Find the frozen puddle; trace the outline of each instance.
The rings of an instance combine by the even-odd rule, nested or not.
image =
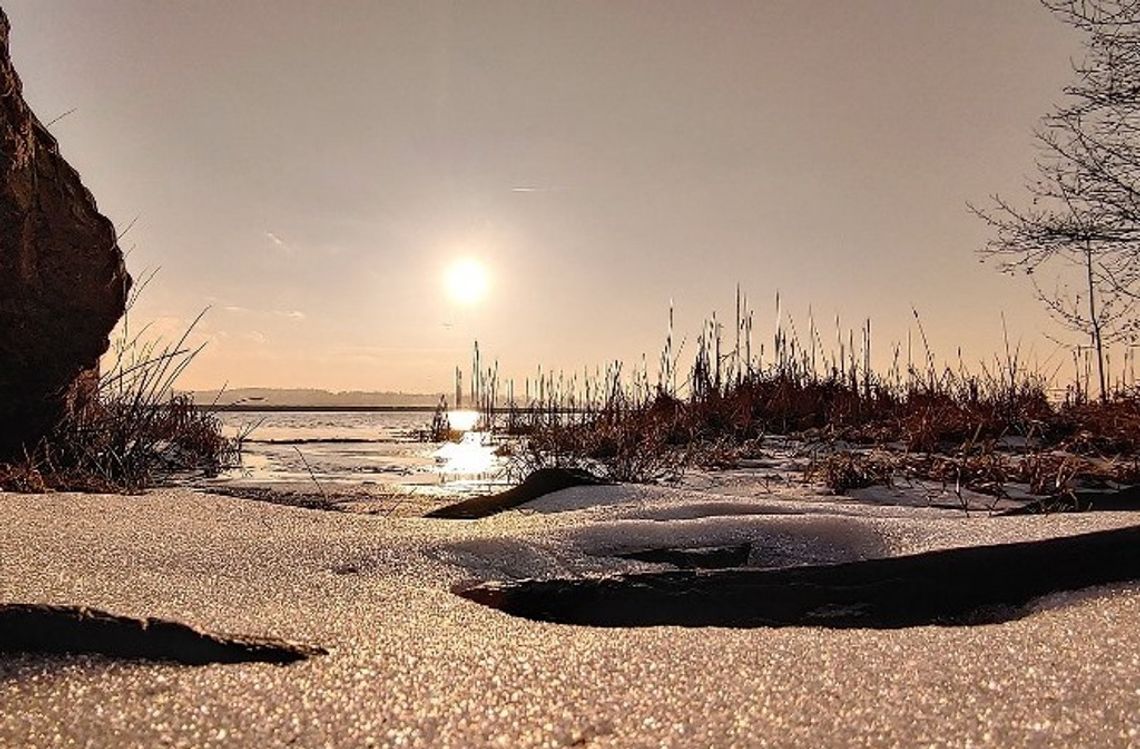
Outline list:
[[[849,509],[840,503],[751,499],[739,501],[682,491],[635,487],[592,487],[563,490],[520,508],[525,514],[548,516],[546,532],[469,540],[437,548],[432,556],[464,569],[469,577],[453,591],[471,601],[531,620],[601,627],[681,626],[694,627],[764,627],[895,628],[932,625],[988,624],[1014,620],[1032,612],[1031,602],[1051,594],[1140,579],[1140,526],[1080,533],[1080,522],[1057,538],[1057,525],[1017,523],[998,518],[966,518],[912,508]]]
[[[880,535],[872,526],[837,517],[771,516],[728,516],[662,522],[653,520],[629,520],[590,526],[572,533],[568,540],[584,553],[596,556],[623,558],[681,567],[687,566],[668,559],[699,558],[702,551],[720,550],[719,554],[705,555],[710,559],[719,559],[725,562],[717,568],[738,567],[767,568],[855,561],[884,555],[887,551]]]
[[[543,621],[594,626],[629,627],[662,625],[745,627],[817,626],[839,628],[895,628],[930,625],[988,624],[1012,620],[1029,613],[1027,603],[1053,593],[1140,579],[1140,528],[1134,527],[1046,540],[939,550],[912,555],[820,565],[795,566],[770,569],[743,566],[718,570],[680,570],[573,578],[489,582],[458,589],[461,596],[516,616]]]

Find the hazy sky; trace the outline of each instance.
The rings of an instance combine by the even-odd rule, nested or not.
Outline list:
[[[1001,312],[1013,333],[1045,356],[1047,319],[1023,282],[1002,277],[974,256],[987,232],[964,206],[997,190],[1017,197],[1034,158],[1030,131],[1067,82],[1080,39],[1033,0],[710,2],[155,2],[151,0],[2,0],[12,24],[12,50],[28,99],[44,122],[75,109],[51,128],[102,207],[121,229],[139,217],[123,241],[133,273],[162,268],[131,317],[170,334],[210,305],[202,331],[211,343],[181,384],[188,387],[259,385],[446,391],[475,338],[512,373],[658,356],[672,297],[680,331],[694,337],[705,314],[731,315],[738,281],[757,302],[757,339],[768,338],[777,289],[802,327],[809,303],[819,320],[872,318],[877,349],[904,339],[916,305],[936,352],[987,358],[1002,341]],[[443,277],[451,261],[474,256],[488,268],[489,296],[465,306],[448,296]]]

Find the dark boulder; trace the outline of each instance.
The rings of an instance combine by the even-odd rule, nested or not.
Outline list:
[[[487,517],[512,509],[550,493],[577,486],[606,484],[607,482],[582,469],[572,468],[552,467],[539,469],[529,474],[521,484],[499,493],[475,497],[431,511],[424,517],[439,519],[477,519]]]
[[[93,387],[100,357],[108,348],[110,332],[124,312],[130,283],[111,222],[99,212],[91,193],[84,187],[77,172],[61,157],[56,141],[23,100],[21,83],[9,57],[9,20],[0,9],[0,457],[41,436],[58,418],[70,399]]]

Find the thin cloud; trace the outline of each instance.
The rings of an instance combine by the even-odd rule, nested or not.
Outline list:
[[[307,319],[307,315],[303,312],[299,310],[279,309],[255,309],[239,305],[225,305],[221,309],[226,312],[234,314],[245,315],[251,315],[257,317],[279,317],[297,321],[303,320]]]
[[[271,231],[266,231],[265,235],[272,243],[278,247],[286,250],[290,249],[289,245],[278,235]]]

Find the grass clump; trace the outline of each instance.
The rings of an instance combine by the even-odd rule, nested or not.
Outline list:
[[[413,435],[418,441],[436,443],[460,441],[463,435],[462,431],[452,427],[449,414],[450,410],[446,397],[442,395],[434,410],[432,420],[426,427],[415,431]]]
[[[538,469],[549,467],[581,468],[610,481],[644,483],[677,479],[688,462],[687,452],[670,443],[673,425],[669,419],[663,418],[652,409],[634,409],[628,412],[604,409],[584,415],[558,414],[555,419],[529,424],[521,447],[514,450],[509,457],[509,472],[521,478]]]
[[[875,456],[844,450],[840,450],[826,455],[809,465],[805,472],[805,481],[817,481],[822,484],[833,494],[841,495],[853,489],[858,489],[876,485],[891,485],[898,466],[889,456]]]
[[[240,463],[242,439],[226,437],[217,415],[197,407],[190,396],[174,392],[174,384],[202,347],[187,347],[187,341],[201,314],[176,343],[169,345],[130,336],[126,318],[112,349],[110,365],[97,380],[78,383],[62,418],[37,444],[27,447],[19,460],[0,465],[0,489],[27,492],[64,491],[134,492],[172,480],[176,475],[195,472],[211,475]]]

